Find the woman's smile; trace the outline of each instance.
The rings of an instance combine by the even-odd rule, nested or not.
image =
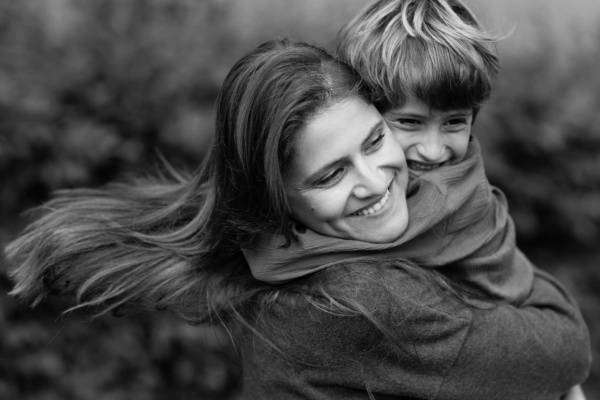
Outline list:
[[[379,201],[372,205],[362,209],[354,213],[350,214],[350,216],[364,216],[371,215],[381,210],[386,204],[389,198],[390,193],[388,189],[385,194],[383,196]]]
[[[406,202],[406,189],[408,182],[408,170],[401,146],[393,137],[387,125],[375,107],[358,98],[351,98],[332,105],[319,113],[299,132],[294,147],[294,161],[283,180],[292,216],[308,228],[323,235],[376,243],[389,242],[399,237],[408,226],[408,212]]]
[[[374,214],[382,214],[390,207],[386,207],[390,198],[392,187],[394,181],[392,180],[387,189],[385,193],[373,202],[354,212],[348,215],[348,217],[357,217],[370,216]]]
[[[354,212],[342,218],[340,222],[345,226],[346,231],[351,233],[350,238],[377,243],[382,243],[394,240],[400,236],[406,228],[408,221],[405,184],[408,180],[407,174],[395,174],[391,183],[388,187],[384,194],[376,198],[371,202]]]

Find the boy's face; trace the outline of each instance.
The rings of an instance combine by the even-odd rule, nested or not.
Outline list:
[[[428,171],[441,167],[455,164],[463,160],[466,154],[470,137],[473,114],[473,109],[466,109],[443,111],[434,110],[419,100],[409,99],[403,106],[391,109],[383,114],[395,137],[399,142],[404,150],[408,165],[410,176],[416,178]]]

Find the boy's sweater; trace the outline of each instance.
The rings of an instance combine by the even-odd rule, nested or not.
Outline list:
[[[425,268],[439,268],[442,273],[476,288],[497,299],[518,303],[528,294],[532,284],[533,268],[530,262],[516,247],[514,225],[508,213],[506,199],[500,190],[491,186],[486,178],[480,148],[476,139],[472,138],[465,160],[457,164],[428,172],[410,183],[407,193],[407,200],[409,211],[409,226],[402,236],[393,242],[380,244],[335,238],[321,235],[308,229],[295,228],[296,238],[289,247],[284,247],[285,239],[280,235],[265,235],[257,248],[243,251],[255,279],[269,283],[283,283],[315,272],[340,262],[354,260],[373,255],[395,259],[408,259]]]

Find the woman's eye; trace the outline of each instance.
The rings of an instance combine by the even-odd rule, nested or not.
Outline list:
[[[377,150],[382,147],[384,141],[385,135],[385,131],[383,131],[377,135],[370,143],[368,148],[366,149],[368,154],[369,153],[370,153]]]
[[[346,169],[342,168],[337,168],[337,169],[333,171],[333,172],[316,182],[317,186],[325,186],[330,185],[338,181],[343,175]]]

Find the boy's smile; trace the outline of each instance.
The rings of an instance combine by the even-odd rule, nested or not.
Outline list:
[[[430,164],[428,163],[424,163],[412,160],[407,160],[408,167],[412,170],[426,172],[430,170],[436,169],[446,164],[446,162]]]
[[[443,111],[431,109],[427,104],[410,97],[403,106],[390,109],[383,114],[395,137],[404,149],[411,178],[418,177],[427,172],[441,167],[455,164],[463,160],[466,155],[471,132],[473,113],[472,109],[447,110]]]

